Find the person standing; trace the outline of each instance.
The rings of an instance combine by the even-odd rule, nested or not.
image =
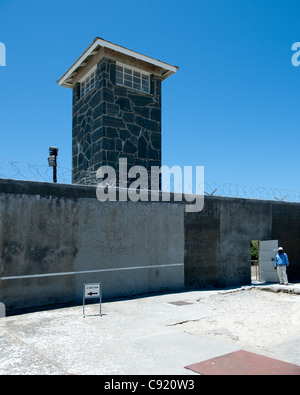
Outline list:
[[[282,247],[278,247],[278,252],[275,259],[275,270],[277,270],[277,272],[280,284],[288,285],[287,268],[289,266],[289,262],[287,254],[284,251]]]

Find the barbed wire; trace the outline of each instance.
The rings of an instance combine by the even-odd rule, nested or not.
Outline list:
[[[205,182],[204,191],[205,195],[214,196],[231,197],[252,199],[263,200],[272,200],[290,202],[300,202],[300,192],[288,189],[273,188],[263,187],[258,187],[242,185],[226,183],[209,183]]]
[[[271,200],[289,202],[300,202],[300,192],[295,190],[275,188],[259,187],[235,184],[214,182],[204,182],[201,186],[197,185],[198,190],[202,191],[207,196],[242,198],[262,200]],[[46,165],[37,165],[26,162],[0,159],[0,178],[9,179],[32,181],[49,182],[53,182],[53,172],[52,168]],[[58,183],[68,184],[72,184],[72,173],[71,169],[57,165],[57,179]],[[97,181],[96,176],[96,171],[84,171],[79,178],[75,180],[75,184],[91,185],[95,185]],[[176,190],[173,179],[167,184],[162,183],[162,191],[172,191]],[[197,190],[193,184],[189,190]]]
[[[10,160],[0,159],[0,178],[32,181],[49,182],[53,182],[53,169],[46,165],[37,165],[26,162],[16,161]],[[63,183],[71,183],[71,177],[72,171],[69,169],[64,167],[58,166],[57,169],[57,174],[58,182]]]

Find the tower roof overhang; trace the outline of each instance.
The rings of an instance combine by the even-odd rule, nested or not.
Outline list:
[[[82,73],[83,69],[89,68],[92,63],[92,58],[99,53],[100,48],[105,49],[112,51],[116,54],[116,57],[120,56],[127,57],[153,67],[157,70],[159,70],[162,80],[164,80],[175,73],[179,68],[166,63],[155,59],[137,52],[115,44],[98,37],[97,36],[92,43],[84,52],[66,72],[57,82],[61,86],[69,88],[73,88],[74,84],[78,81],[76,77]]]

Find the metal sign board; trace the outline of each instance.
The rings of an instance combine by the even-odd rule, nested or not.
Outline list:
[[[100,284],[85,284],[85,297],[86,299],[91,298],[96,298],[100,297]]]
[[[84,284],[83,287],[83,316],[85,319],[85,311],[86,299],[90,300],[91,299],[95,299],[99,298],[100,308],[99,316],[102,316],[101,308],[102,298],[102,290],[101,283],[95,283],[91,284]]]

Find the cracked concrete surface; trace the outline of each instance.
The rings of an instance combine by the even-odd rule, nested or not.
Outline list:
[[[299,295],[292,295],[263,292],[248,287],[236,289],[234,293],[222,291],[197,291],[155,295],[133,299],[104,302],[102,307],[103,317],[93,316],[98,312],[99,304],[87,305],[86,318],[82,318],[82,306],[79,306],[13,316],[0,319],[0,374],[31,375],[99,374],[104,375],[178,374],[191,375],[196,373],[184,368],[185,366],[241,349],[300,365]],[[189,302],[184,304],[176,302]]]

